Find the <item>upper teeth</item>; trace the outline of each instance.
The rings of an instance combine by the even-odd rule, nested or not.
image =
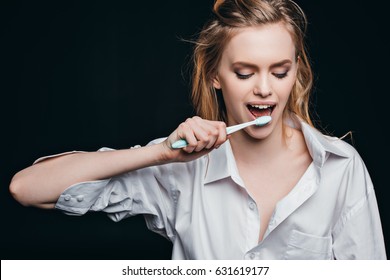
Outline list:
[[[265,109],[270,108],[273,106],[269,105],[250,105],[253,107],[260,109]]]

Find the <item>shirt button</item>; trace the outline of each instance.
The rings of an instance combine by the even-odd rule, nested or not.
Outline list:
[[[252,210],[253,210],[257,207],[256,206],[254,202],[250,202],[249,204],[249,208]]]
[[[70,201],[71,200],[71,196],[69,195],[65,195],[64,200],[66,201]]]
[[[76,198],[78,202],[82,202],[84,199],[83,195],[80,195],[76,197]]]
[[[249,258],[253,260],[254,258],[255,260],[256,254],[252,252],[252,253],[249,254]]]

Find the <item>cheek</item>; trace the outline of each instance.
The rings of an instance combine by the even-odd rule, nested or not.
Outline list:
[[[221,80],[221,87],[225,103],[229,103],[229,100],[235,100],[239,99],[243,92],[244,92],[243,88],[242,83],[240,85],[239,81],[235,81],[235,80],[231,78],[229,79]]]
[[[284,81],[280,83],[279,81],[275,87],[275,89],[278,94],[279,99],[284,103],[286,103],[290,95],[292,90],[295,83],[295,78],[291,78],[289,79]]]
[[[239,99],[245,96],[249,93],[253,91],[253,85],[249,80],[247,81],[240,80],[234,75],[230,76],[232,77],[227,77],[222,81],[221,82],[222,91],[225,93],[227,98],[235,99]]]
[[[226,92],[236,91],[239,87],[238,83],[232,78],[228,77],[225,77],[222,81],[221,79],[221,84],[222,90],[224,90]]]

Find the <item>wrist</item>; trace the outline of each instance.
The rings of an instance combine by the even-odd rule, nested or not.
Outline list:
[[[159,165],[168,163],[173,162],[175,157],[172,148],[168,146],[168,141],[164,141],[160,143],[155,145],[157,155],[157,160],[156,164],[158,164]]]

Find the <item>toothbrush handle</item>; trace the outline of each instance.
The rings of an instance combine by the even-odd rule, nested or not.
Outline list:
[[[252,122],[247,122],[249,123],[245,123],[232,126],[226,128],[227,135],[228,135],[235,132],[252,124]],[[178,149],[186,147],[188,144],[186,140],[184,139],[180,139],[172,144],[172,148],[174,149]]]
[[[188,144],[186,140],[185,139],[181,139],[177,141],[172,144],[172,148],[174,149],[178,149],[186,147]]]
[[[263,126],[270,122],[273,119],[269,116],[262,116],[264,117],[260,117],[255,120],[232,126],[226,128],[226,131],[227,135],[231,134],[237,131],[252,125]],[[172,144],[172,148],[174,149],[178,149],[186,147],[188,144],[186,140],[184,139],[180,139]]]
[[[227,135],[231,134],[235,132],[251,125],[253,125],[253,122],[248,122],[240,124],[239,124],[232,126],[226,128]]]

